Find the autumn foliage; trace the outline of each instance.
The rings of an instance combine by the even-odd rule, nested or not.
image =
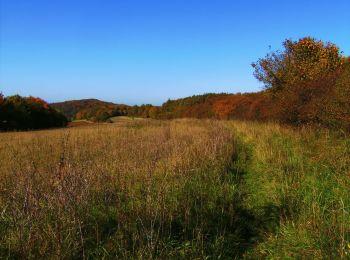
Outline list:
[[[265,90],[257,93],[233,94],[208,94],[175,100],[170,100],[163,104],[158,114],[162,118],[193,117],[202,118],[234,119],[264,121],[275,121],[297,126],[306,125],[313,125],[332,128],[340,128],[350,130],[350,59],[342,56],[338,47],[331,43],[324,43],[309,37],[296,41],[286,40],[283,45],[285,50],[269,54],[264,58],[253,64],[255,77],[265,84]]]
[[[286,40],[283,44],[284,50],[270,53],[263,58],[252,64],[254,70],[254,76],[260,81],[264,83],[266,88],[276,91],[292,86],[303,81],[316,80],[324,75],[334,71],[341,65],[341,60],[342,58],[338,47],[331,43],[325,43],[310,37],[305,37],[298,41]]]
[[[109,118],[117,116],[124,116],[139,117],[150,118],[148,117],[156,118],[157,116],[158,107],[153,106],[148,104],[139,106],[130,106],[122,104],[116,104],[109,102],[102,101],[95,99],[84,99],[82,100],[75,100],[56,103],[52,103],[51,106],[60,111],[70,120],[88,120],[96,122],[103,122],[108,121]]]
[[[49,104],[43,100],[39,98],[33,97],[22,97],[18,95],[6,97],[4,97],[1,93],[0,98],[0,130],[20,130],[39,129],[55,127],[61,127],[67,125],[67,120],[65,116],[49,106]]]

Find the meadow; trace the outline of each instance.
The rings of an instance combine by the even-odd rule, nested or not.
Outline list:
[[[276,124],[233,121],[182,119],[169,121],[151,120],[130,120],[126,123],[94,124],[72,128],[26,132],[0,133],[0,258],[19,259],[90,259],[94,258],[115,259],[202,259],[319,258],[336,259],[350,257],[350,138],[346,133],[308,128],[296,129]]]

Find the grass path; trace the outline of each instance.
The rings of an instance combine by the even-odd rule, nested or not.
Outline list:
[[[246,252],[246,257],[259,258],[265,257],[272,258],[345,258],[349,256],[350,251],[350,219],[349,215],[350,197],[350,139],[324,131],[296,130],[290,129],[273,124],[265,124],[234,122],[232,126],[243,148],[240,154],[243,158],[244,166],[243,184],[239,187],[244,193],[244,206],[257,218],[256,227],[258,236],[256,245]]]

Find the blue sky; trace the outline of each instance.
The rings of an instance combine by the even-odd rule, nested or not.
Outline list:
[[[6,95],[17,94],[39,96],[50,102],[93,97],[118,103],[135,104],[147,103],[160,104],[168,99],[211,92],[249,92],[261,90],[261,84],[254,79],[250,64],[266,54],[271,46],[272,50],[279,49],[284,39],[291,38],[295,40],[304,36],[311,36],[336,43],[346,55],[350,55],[350,0],[285,1],[231,0],[44,0],[0,0],[0,90]]]

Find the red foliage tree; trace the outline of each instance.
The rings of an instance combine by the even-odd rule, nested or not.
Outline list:
[[[27,99],[28,102],[34,104],[36,104],[42,107],[47,110],[49,109],[49,104],[45,101],[42,99],[37,97],[29,96]]]

